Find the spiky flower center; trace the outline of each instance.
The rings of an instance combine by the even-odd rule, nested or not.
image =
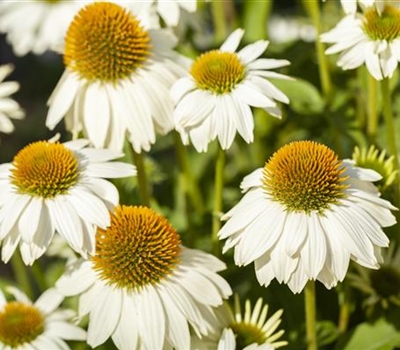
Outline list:
[[[348,178],[341,175],[346,170],[342,167],[342,163],[334,152],[325,145],[310,141],[296,141],[284,146],[274,153],[264,167],[262,180],[264,190],[276,201],[282,204],[289,211],[310,213],[312,210],[321,213],[331,205],[344,196],[344,189],[348,186],[342,183]]]
[[[392,6],[386,5],[380,14],[375,7],[372,7],[366,11],[364,15],[364,19],[363,28],[365,33],[373,40],[382,40],[391,41],[399,37],[400,37],[400,10]]]
[[[52,198],[58,195],[65,194],[78,181],[79,173],[78,169],[79,163],[74,153],[63,145],[58,143],[52,143],[45,141],[40,141],[28,145],[18,152],[12,163],[11,176],[11,183],[16,186],[18,192],[20,193],[47,198]]]
[[[390,266],[383,266],[378,270],[372,270],[370,273],[370,278],[372,287],[376,291],[378,295],[384,298],[387,298],[391,296],[400,296],[400,274],[397,270]]]
[[[38,309],[33,306],[19,302],[11,302],[6,304],[0,314],[0,343],[12,348],[17,348],[26,343],[29,343],[38,337],[44,330],[44,318]]]
[[[77,72],[80,77],[90,81],[115,82],[128,77],[147,60],[151,53],[150,36],[141,26],[139,21],[126,9],[112,3],[98,2],[89,5],[80,10],[72,22],[67,32],[65,44],[64,63],[71,70]]]
[[[230,327],[236,336],[236,349],[238,350],[243,349],[253,343],[262,344],[266,342],[267,338],[264,332],[255,324],[248,323],[242,322],[237,323],[233,323]]]
[[[92,258],[94,268],[107,283],[122,288],[137,289],[148,284],[154,285],[173,272],[179,260],[180,250],[180,238],[177,232],[163,216],[146,207],[119,206],[111,216],[111,224],[106,230],[98,229],[96,236],[96,253]]]
[[[223,94],[228,93],[234,89],[236,85],[240,83],[245,78],[245,67],[235,53],[225,52],[217,50],[212,50],[201,55],[193,64],[191,68],[190,73],[194,79],[198,88],[201,89],[210,91],[217,94]]]

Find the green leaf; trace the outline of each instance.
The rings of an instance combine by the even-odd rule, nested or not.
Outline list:
[[[315,86],[308,82],[304,80],[296,78],[294,81],[288,80],[274,79],[270,79],[271,82],[283,92],[287,95],[290,101],[290,108],[297,113],[306,115],[309,114],[317,114],[322,113],[325,105],[323,98],[318,90]]]
[[[383,317],[372,323],[363,323],[357,326],[353,332],[343,341],[339,343],[335,350],[387,350],[393,349],[400,346],[400,331],[392,324],[388,322]]]

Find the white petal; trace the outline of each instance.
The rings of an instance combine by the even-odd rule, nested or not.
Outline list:
[[[238,47],[241,40],[244,34],[244,30],[239,28],[232,32],[229,36],[221,46],[219,51],[230,52],[235,52]]]
[[[95,347],[105,342],[112,334],[116,328],[121,316],[122,304],[122,289],[103,288],[103,293],[99,293],[93,302],[90,314],[90,320],[88,328],[88,333],[87,342],[90,346]]]
[[[263,40],[259,40],[242,48],[238,53],[238,55],[242,62],[246,65],[251,62],[255,60],[264,53],[268,46],[269,42]]]
[[[140,322],[139,324],[140,334],[145,348],[150,349],[162,349],[164,344],[165,336],[165,312],[159,296],[155,288],[150,284],[142,288],[140,295],[140,299],[138,303]]]
[[[72,105],[76,95],[79,88],[80,83],[75,75],[66,70],[60,80],[52,94],[48,102],[49,106],[48,114],[46,120],[46,126],[52,130],[61,120],[65,115]]]
[[[91,83],[86,90],[83,114],[84,126],[89,139],[90,139],[95,147],[103,147],[104,145],[110,123],[110,107],[108,101],[108,97],[106,89],[101,86],[97,83]]]

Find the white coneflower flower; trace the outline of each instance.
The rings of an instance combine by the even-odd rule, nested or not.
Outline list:
[[[178,24],[180,16],[180,10],[181,8],[189,12],[195,12],[197,7],[197,0],[189,0],[185,1],[179,0],[154,0],[156,8],[160,16],[168,26],[175,26]]]
[[[94,250],[95,225],[104,228],[110,223],[109,213],[119,201],[118,191],[114,185],[101,178],[116,178],[135,175],[135,170],[133,166],[125,163],[109,161],[122,155],[102,149],[85,148],[88,140],[77,140],[61,144],[53,142],[43,141],[31,143],[18,152],[12,162],[0,165],[0,238],[2,242],[2,261],[7,262],[19,244],[24,264],[31,264],[46,251],[56,230],[74,250],[84,255]]]
[[[82,341],[86,340],[86,332],[70,321],[76,315],[72,310],[58,309],[64,297],[53,288],[46,290],[33,304],[23,292],[14,287],[8,287],[6,290],[14,296],[15,300],[8,302],[0,289],[0,348],[6,350],[53,349],[70,349],[66,341]]]
[[[162,349],[167,348],[190,349],[190,338],[189,325],[199,335],[206,334],[212,330],[216,321],[213,308],[218,306],[232,293],[228,283],[215,272],[225,269],[225,264],[213,256],[200,251],[183,247],[178,234],[165,218],[146,207],[119,206],[111,216],[111,225],[104,230],[99,229],[96,236],[96,253],[87,261],[79,261],[71,265],[57,283],[58,290],[67,296],[79,295],[79,316],[90,314],[88,330],[88,344],[95,348],[111,337],[118,349]]]
[[[180,132],[183,141],[186,145],[190,140],[197,151],[202,152],[207,151],[208,143],[217,138],[222,148],[226,149],[230,148],[237,131],[248,144],[253,141],[254,122],[251,107],[259,107],[264,109],[272,115],[279,118],[281,113],[274,99],[287,104],[289,99],[266,78],[273,78],[290,79],[286,76],[266,70],[286,66],[289,62],[284,60],[258,58],[267,48],[269,42],[262,40],[258,41],[245,47],[236,53],[237,48],[244,33],[243,29],[237,29],[228,38],[219,49],[207,52],[198,57],[190,69],[190,74],[178,80],[172,88],[171,94],[176,104],[175,111],[176,130]]]
[[[48,49],[57,49],[62,43],[69,24],[82,4],[90,1],[80,1],[45,0],[43,1],[34,0],[30,1],[0,1],[0,32],[6,33],[7,40],[12,46],[14,51],[18,56],[22,56],[31,51],[35,54],[42,54]]]
[[[14,81],[10,81],[4,82],[4,79],[13,71],[13,67],[10,63],[6,65],[1,65],[0,68],[0,132],[6,133],[10,133],[14,130],[14,126],[10,120],[11,119],[20,119],[24,117],[24,113],[17,102],[10,98],[10,95],[18,91],[19,87],[19,83]]]
[[[173,104],[169,94],[169,89],[179,76],[185,72],[179,63],[180,56],[172,50],[177,40],[169,31],[160,29],[144,29],[138,18],[127,9],[113,3],[101,2],[91,4],[85,7],[76,15],[67,32],[64,54],[65,71],[49,100],[49,110],[46,122],[46,126],[52,129],[66,116],[66,128],[76,134],[82,131],[96,147],[107,147],[120,151],[122,149],[126,134],[135,151],[139,153],[142,149],[148,151],[155,140],[157,131],[164,134],[173,129]]]
[[[230,350],[234,349],[249,350],[271,350],[283,347],[289,343],[280,339],[284,333],[284,330],[276,331],[281,322],[281,316],[284,310],[279,310],[267,319],[269,304],[263,304],[262,298],[258,299],[252,311],[250,300],[246,300],[244,315],[242,313],[238,296],[235,293],[234,306],[233,312],[230,307],[225,303],[217,309],[217,315],[219,320],[218,327],[210,334],[199,339],[196,335],[192,337],[192,348],[198,350],[216,349],[221,350]]]
[[[345,278],[350,259],[365,267],[376,269],[382,261],[379,248],[388,246],[389,240],[380,227],[392,226],[396,221],[390,210],[397,209],[382,198],[373,183],[382,177],[373,170],[355,167],[351,161],[340,161],[335,153],[324,145],[310,141],[298,141],[285,145],[272,156],[263,168],[258,169],[246,177],[241,184],[243,191],[247,192],[238,204],[222,217],[228,221],[219,232],[220,239],[227,239],[223,251],[235,247],[234,262],[240,266],[254,262],[257,278],[261,285],[268,286],[272,279],[276,278],[279,283],[286,283],[294,293],[300,293],[308,280],[319,280],[329,289]]]
[[[344,18],[330,31],[321,35],[322,42],[334,44],[326,50],[326,54],[333,54],[340,53],[337,65],[345,70],[357,68],[365,63],[368,70],[373,77],[378,80],[385,78],[391,78],[398,65],[400,58],[400,9],[390,3],[383,2],[383,6],[381,10],[375,6],[366,7],[363,13],[350,14]]]

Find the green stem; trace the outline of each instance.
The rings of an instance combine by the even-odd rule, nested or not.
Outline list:
[[[263,1],[259,2],[251,1],[245,1],[243,5],[244,7],[244,17],[243,21],[245,30],[244,39],[245,42],[253,42],[260,39],[267,39],[268,35],[265,26],[259,24],[261,23],[268,24],[268,19],[273,5],[273,1]]]
[[[394,124],[394,120],[391,107],[391,95],[389,83],[391,81],[387,78],[385,78],[381,81],[382,103],[382,109],[384,117],[386,130],[386,136],[390,154],[394,156],[394,164],[396,170],[400,171],[399,162],[396,143],[396,137]],[[397,175],[397,185],[395,188],[394,199],[395,197],[395,206],[399,208],[400,202],[400,191],[399,187],[400,183],[399,178],[399,172]],[[397,211],[397,218],[399,221],[399,214]]]
[[[305,289],[305,304],[306,324],[307,346],[307,350],[317,350],[317,345],[316,322],[316,300],[315,285],[315,281],[311,280],[307,282]]]
[[[222,211],[222,200],[224,181],[225,154],[225,151],[218,145],[218,151],[217,155],[215,172],[214,193],[214,205],[212,221],[212,250],[214,255],[219,256],[220,254],[219,246],[218,233],[221,227],[221,223],[220,219]]]
[[[13,269],[14,275],[19,288],[30,298],[34,297],[33,296],[33,292],[32,287],[30,283],[27,267],[24,264],[20,255],[19,250],[16,250],[12,256],[11,260],[11,264]]]
[[[367,134],[368,138],[371,143],[375,143],[377,132],[378,123],[377,100],[377,82],[373,76],[367,73],[368,77],[368,97],[367,114],[368,118],[367,127]]]
[[[227,26],[225,12],[225,7],[224,1],[214,0],[211,3],[212,16],[214,25],[214,39],[216,44],[219,44],[223,42],[227,36],[228,31]]]
[[[187,148],[183,145],[179,134],[175,131],[174,135],[176,150],[180,167],[182,171],[184,190],[188,195],[191,201],[193,207],[199,215],[204,215],[204,205],[202,196],[197,182],[192,173],[188,155]]]
[[[348,294],[349,294],[349,288],[345,285],[344,284],[342,294],[342,298],[341,302],[339,299],[340,305],[338,327],[339,332],[342,334],[346,333],[348,328],[350,315],[350,302]]]
[[[308,14],[312,20],[315,27],[317,31],[316,46],[318,65],[321,86],[325,98],[329,99],[331,94],[331,80],[327,58],[325,54],[325,48],[323,43],[321,42],[320,37],[322,30],[321,20],[319,6],[319,1],[315,0],[303,0],[303,5]]]
[[[137,180],[139,191],[140,197],[143,205],[149,207],[150,207],[150,194],[146,171],[144,161],[143,153],[136,153],[132,148],[132,154],[134,162],[136,166],[137,174]]]

